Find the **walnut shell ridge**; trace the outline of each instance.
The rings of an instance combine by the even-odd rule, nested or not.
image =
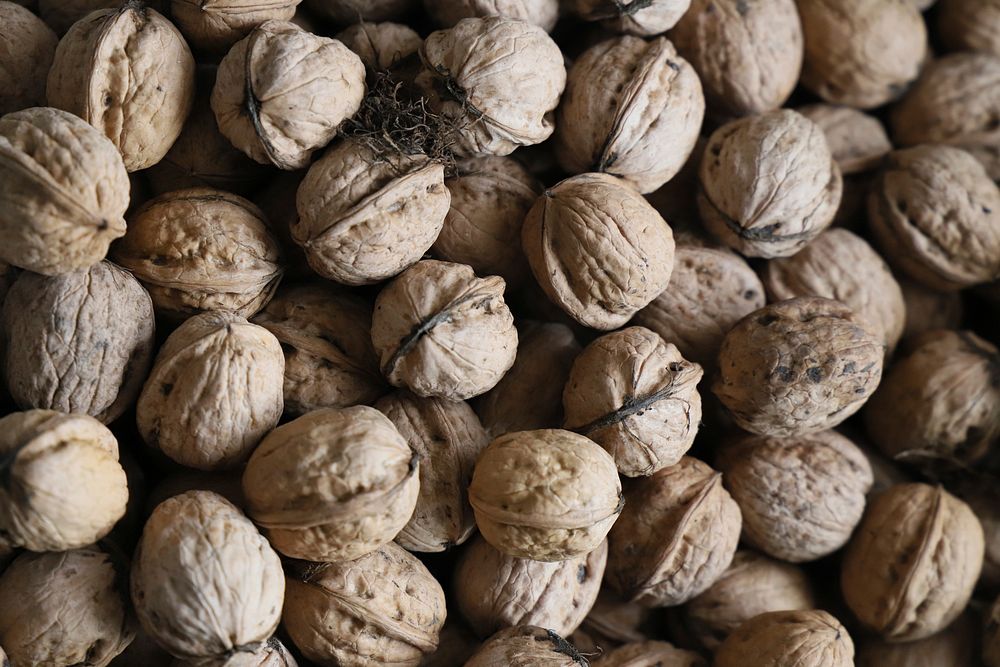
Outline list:
[[[586,667],[590,662],[578,652],[575,647],[552,630],[528,625],[520,625],[502,630],[486,641],[474,655],[466,662],[464,667]]]
[[[31,107],[39,106],[45,103],[45,80],[53,60],[58,40],[51,28],[29,10],[14,3],[6,2],[0,5],[0,48],[4,53],[4,65],[0,73],[0,116]]]
[[[740,667],[751,664],[757,667],[779,667],[792,664],[803,667],[853,667],[855,650],[852,639],[842,624],[828,612],[817,610],[799,611],[777,611],[759,615],[743,624],[719,647],[713,664],[717,667]]]

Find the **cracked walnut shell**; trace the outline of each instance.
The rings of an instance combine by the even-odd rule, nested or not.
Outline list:
[[[464,667],[587,667],[589,661],[578,652],[575,647],[552,630],[529,625],[520,625],[500,631],[483,644],[477,652],[465,663]]]
[[[51,28],[29,10],[11,2],[0,2],[0,49],[4,54],[4,61],[0,71],[0,116],[26,108],[38,106],[45,103],[45,80],[53,60],[58,40]]]
[[[691,0],[570,0],[569,5],[583,19],[589,21],[602,21],[605,27],[614,31],[643,36],[650,36],[662,33],[675,26],[692,4]]]
[[[224,52],[259,25],[269,20],[291,21],[301,0],[171,0],[171,16],[186,39],[197,50],[215,53]]]
[[[799,667],[854,667],[854,645],[848,632],[838,620],[827,612],[818,610],[778,611],[759,615],[741,625],[719,648],[715,655],[714,667],[743,667],[750,664],[756,667],[782,667],[788,665]]]

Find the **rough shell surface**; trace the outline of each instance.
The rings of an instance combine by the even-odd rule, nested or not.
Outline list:
[[[584,20],[601,21],[611,30],[643,36],[650,36],[662,33],[675,26],[692,4],[691,0],[573,0],[569,4]]]
[[[610,651],[599,658],[593,663],[594,667],[704,667],[708,664],[702,656],[695,652],[677,648],[667,642],[659,641],[646,641],[627,644]]]
[[[224,52],[260,24],[272,19],[285,21],[292,19],[301,0],[171,0],[171,16],[184,36],[194,49],[214,53]]]
[[[54,56],[58,40],[53,30],[28,9],[10,2],[0,2],[0,50],[4,55],[3,62],[0,66],[0,115],[43,104],[45,100],[45,81]]]
[[[875,117],[858,110],[849,107],[824,104],[815,104],[797,109],[801,114],[818,125],[823,131],[832,154],[844,176],[868,171],[879,166],[883,159],[893,148],[883,124]]]
[[[385,71],[412,55],[417,53],[423,41],[419,34],[407,25],[392,22],[370,23],[362,22],[349,26],[337,34],[336,38],[351,50],[358,55],[369,71]]]
[[[715,655],[714,667],[741,667],[752,664],[756,667],[780,667],[793,664],[799,667],[854,667],[854,643],[844,626],[826,611],[808,610],[804,611],[778,611],[759,615],[740,626],[719,648]]]
[[[465,663],[464,667],[579,667],[588,665],[588,661],[576,651],[572,645],[552,630],[528,625],[522,625],[500,631],[483,644],[479,650]]]
[[[559,0],[424,0],[424,7],[433,20],[439,25],[446,27],[453,26],[463,19],[490,16],[498,16],[525,21],[537,25],[547,31],[551,31],[559,17]]]

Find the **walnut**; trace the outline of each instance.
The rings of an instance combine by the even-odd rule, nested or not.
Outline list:
[[[858,667],[941,667],[945,665],[952,667],[979,667],[983,664],[979,659],[979,628],[980,622],[976,614],[967,612],[946,629],[925,639],[900,643],[895,643],[876,640],[868,640],[859,647],[856,663]]]
[[[494,547],[511,556],[549,562],[569,559],[591,552],[599,546],[621,513],[623,502],[621,486],[613,459],[600,446],[584,437],[565,430],[550,429],[509,433],[494,439],[479,457],[469,490],[469,496],[481,534]]]
[[[607,579],[613,588],[627,599],[648,606],[672,606],[682,604],[707,590],[729,566],[737,547],[741,525],[739,508],[722,485],[722,475],[697,459],[683,457],[678,464],[663,469],[646,478],[635,480],[626,493],[625,511],[611,532]]]
[[[406,15],[411,8],[416,5],[417,0],[306,0],[306,5],[322,17],[333,21],[339,24],[352,24],[360,21],[379,21],[394,20]]]
[[[715,655],[714,667],[740,667],[751,665],[758,667],[777,667],[794,664],[798,667],[854,667],[854,645],[846,629],[836,618],[824,611],[816,610],[800,611],[777,611],[759,615],[744,623],[722,643]]]
[[[86,271],[51,277],[25,272],[17,279],[4,301],[2,330],[7,343],[4,370],[7,385],[16,403],[23,408],[42,408],[90,415],[105,423],[114,422],[135,400],[151,364],[155,345],[153,308],[149,295],[129,273],[107,262],[100,262]]]
[[[405,387],[417,395],[459,400],[479,395],[494,387],[512,365],[516,354],[517,334],[510,311],[503,299],[504,282],[500,277],[477,278],[468,266],[425,259],[412,266],[382,290],[376,300],[372,324],[372,341],[381,360],[381,371],[394,386]]]
[[[875,117],[852,108],[825,104],[815,104],[797,109],[801,114],[818,125],[823,131],[832,154],[845,176],[866,172],[878,167],[888,153],[893,149],[882,123]]]
[[[674,243],[671,229],[655,210],[634,190],[610,175],[593,173],[572,177],[547,190],[529,212],[522,229],[522,244],[533,273],[547,296],[582,325],[609,331],[622,326],[638,311],[647,305],[668,286],[674,262]]]
[[[2,116],[0,123],[0,260],[37,273],[56,275],[88,268],[105,257],[110,242],[126,233],[124,215],[129,203],[130,184],[121,156],[112,143],[83,120],[66,112],[49,108],[32,108]]]
[[[427,12],[434,22],[443,27],[452,27],[463,19],[492,16],[498,16],[525,21],[537,25],[546,31],[551,32],[559,16],[559,0],[424,0],[423,4]]]
[[[160,349],[137,403],[136,418],[140,434],[145,442],[182,465],[204,470],[235,467],[244,462],[264,435],[276,426],[282,413],[282,383],[284,359],[279,341],[264,328],[251,324],[241,317],[226,312],[208,312],[189,319],[172,333]]]
[[[847,605],[862,624],[889,641],[910,641],[930,636],[949,625],[967,605],[983,564],[984,540],[981,524],[967,505],[939,487],[915,483],[896,485],[876,499],[869,507],[844,556],[840,587]]]
[[[943,0],[937,11],[937,33],[943,43],[952,51],[976,51],[1000,56],[1000,3],[995,0]]]
[[[528,625],[521,625],[502,630],[489,639],[466,663],[464,667],[587,667],[590,663],[572,645],[552,630]]]
[[[45,101],[45,79],[53,60],[58,40],[52,29],[30,11],[11,2],[0,2],[0,49],[4,54],[4,63],[0,71],[0,116],[23,109],[42,105]]]
[[[790,256],[802,249],[832,222],[842,196],[842,177],[820,127],[795,111],[784,109],[733,121],[721,127],[711,135],[700,167],[698,205],[705,226],[722,242],[747,256],[768,258]]]
[[[963,305],[961,292],[937,292],[904,277],[900,277],[899,282],[905,303],[906,319],[903,335],[904,340],[913,340],[925,332],[940,329],[958,329],[963,318]]]
[[[850,308],[840,302],[816,297],[803,297],[772,304],[744,318],[725,337],[719,356],[720,373],[712,388],[738,426],[754,434],[778,437],[793,437],[826,430],[839,424],[858,411],[876,388],[882,375],[884,349],[880,340]]]
[[[656,35],[666,31],[675,26],[692,4],[692,0],[571,0],[568,5],[586,21],[602,21],[605,27],[618,32],[624,32],[642,36]]]
[[[300,0],[171,0],[171,16],[187,40],[196,50],[214,53],[225,53],[229,48],[259,25],[269,20],[287,21],[293,17]]]
[[[678,55],[672,43],[663,37],[647,41],[631,35],[601,42],[585,51],[569,70],[566,91],[559,108],[555,146],[559,161],[565,171],[574,174],[590,171],[607,173],[619,177],[643,193],[655,191],[679,172],[695,147],[704,116],[705,102],[699,77],[689,63]]]
[[[419,34],[411,28],[403,24],[390,22],[374,23],[360,22],[352,25],[337,33],[336,38],[360,57],[369,72],[385,71],[412,55],[417,53],[423,41]]]
[[[659,641],[646,641],[636,643],[626,644],[611,651],[602,656],[593,663],[594,667],[707,667],[708,663],[698,653],[677,648],[667,642]]]
[[[247,37],[237,42],[221,61],[211,97],[211,104],[220,130],[236,147],[261,164],[271,164],[285,170],[301,169],[309,165],[313,152],[327,145],[334,138],[341,123],[355,114],[360,107],[365,91],[363,62],[338,40],[312,34],[289,22],[271,19],[254,28]],[[296,63],[294,67],[287,66],[289,61]]]

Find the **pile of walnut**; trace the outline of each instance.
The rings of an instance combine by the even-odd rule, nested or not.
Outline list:
[[[346,667],[1000,667],[1000,0],[0,0],[0,664],[39,666]]]

